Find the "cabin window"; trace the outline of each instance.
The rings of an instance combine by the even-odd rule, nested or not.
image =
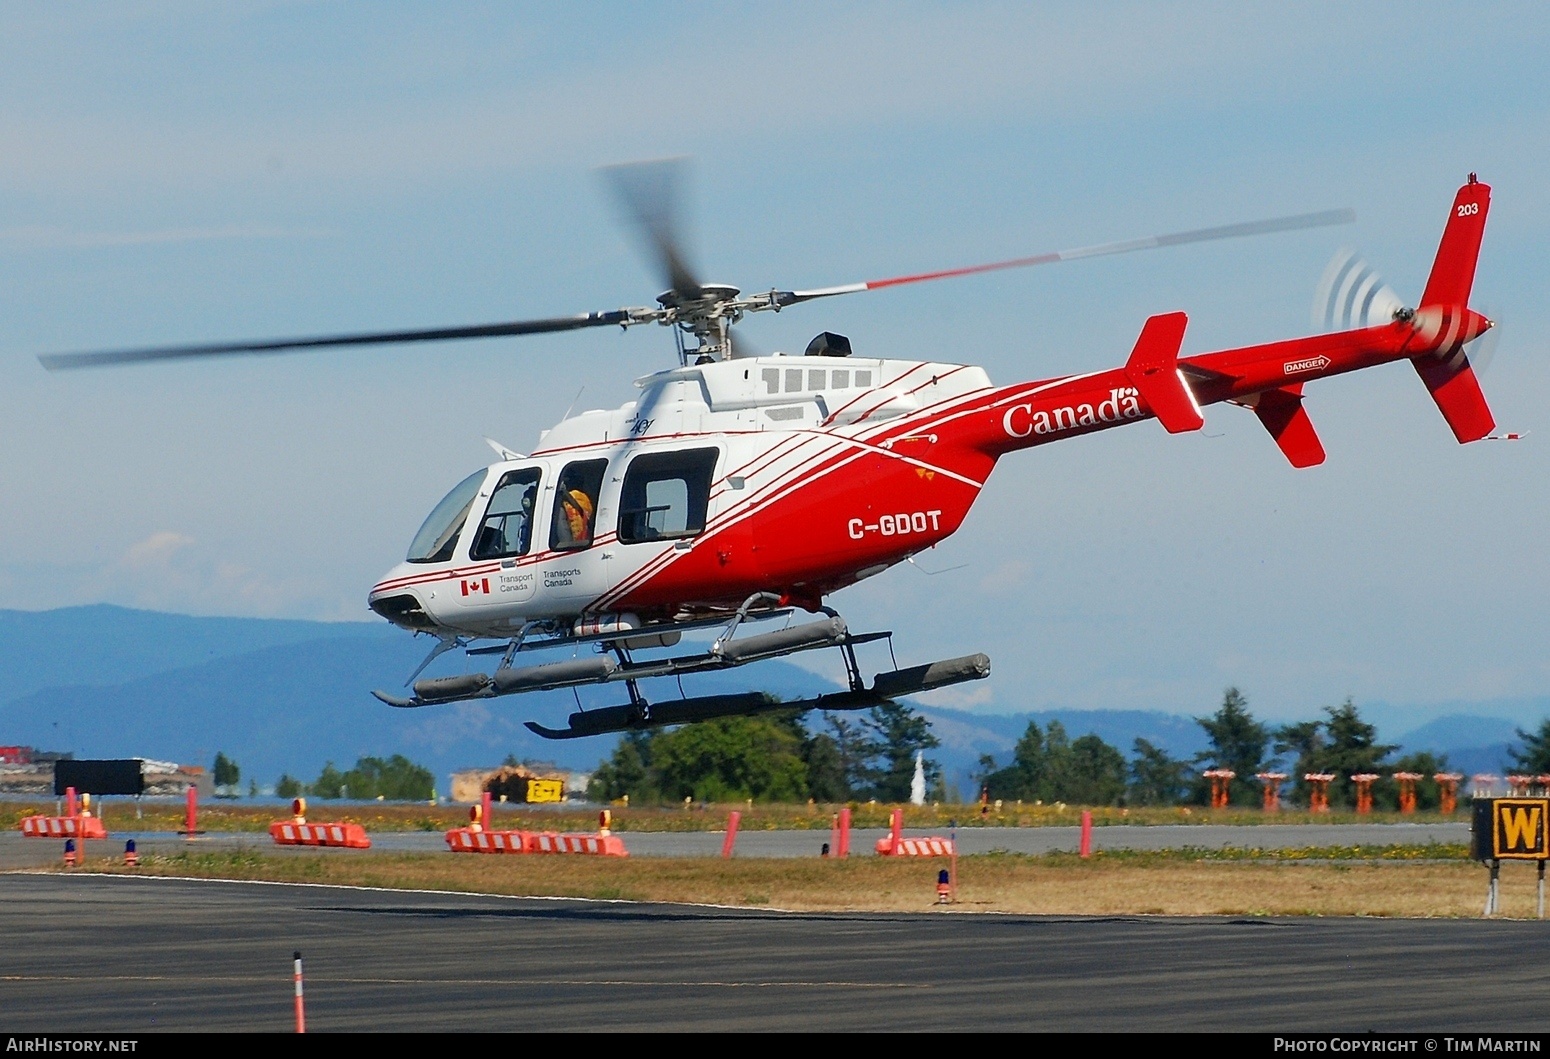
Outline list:
[[[562,550],[585,548],[592,543],[595,531],[595,517],[607,465],[606,458],[569,463],[561,472],[556,483],[555,500],[551,523],[551,549]]]
[[[460,533],[479,490],[489,472],[481,470],[469,476],[452,489],[435,507],[411,542],[406,559],[412,563],[446,562],[451,560]]]
[[[872,384],[872,371],[861,371],[859,370],[855,372],[855,378],[854,383],[856,387],[870,387]]]
[[[808,372],[808,389],[814,391],[820,391],[825,389],[825,380],[826,372],[822,370],[812,370],[811,368]]]
[[[774,368],[768,368],[761,371],[761,376],[766,388],[767,394],[775,394],[779,393],[780,381],[780,369]]]
[[[692,536],[702,533],[705,525],[710,485],[719,453],[716,448],[642,454],[634,458],[626,471],[621,493],[618,534],[621,543],[635,543]]]
[[[850,383],[850,374],[849,370],[835,370],[833,373],[833,388],[838,389],[844,389],[849,387]]]
[[[523,555],[530,551],[533,518],[541,475],[540,468],[528,468],[505,473],[494,492],[470,551],[470,559],[483,560]]]
[[[787,369],[785,372],[785,392],[800,392],[802,389],[803,369]]]

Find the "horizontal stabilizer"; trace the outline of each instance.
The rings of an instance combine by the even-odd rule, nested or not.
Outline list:
[[[1139,392],[1142,399],[1168,432],[1177,433],[1201,429],[1204,422],[1199,406],[1179,369],[1178,358],[1187,322],[1186,313],[1176,312],[1151,317],[1146,322],[1124,370],[1128,380]]]
[[[1294,468],[1302,468],[1316,466],[1324,462],[1326,454],[1303,404],[1300,383],[1267,391],[1259,394],[1254,406],[1255,413]]]

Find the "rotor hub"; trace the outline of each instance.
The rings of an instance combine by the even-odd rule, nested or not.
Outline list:
[[[676,289],[670,289],[657,296],[657,302],[665,309],[678,309],[681,315],[696,315],[707,312],[725,303],[735,300],[741,292],[739,288],[725,284],[701,284],[699,297],[695,297]]]

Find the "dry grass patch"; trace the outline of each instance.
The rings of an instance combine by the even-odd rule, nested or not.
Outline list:
[[[922,911],[934,909],[936,873],[946,861],[860,857],[847,860],[799,859],[707,859],[349,853],[277,855],[247,851],[212,851],[146,856],[136,874],[286,881],[518,895],[699,903],[815,911]],[[980,856],[959,858],[959,910],[1044,914],[1293,915],[1349,915],[1415,917],[1478,917],[1485,897],[1486,871],[1470,861],[1430,859],[1267,861],[1172,854],[1098,857],[1086,862],[1072,856]],[[1507,916],[1530,917],[1534,914],[1534,870],[1529,865],[1509,864],[1503,868],[1503,904]],[[132,873],[106,859],[91,859],[91,870]]]

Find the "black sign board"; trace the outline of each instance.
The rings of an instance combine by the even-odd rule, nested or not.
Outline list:
[[[1543,860],[1550,859],[1550,798],[1495,798],[1475,800],[1472,830],[1472,857],[1483,861],[1509,859]]]
[[[141,795],[144,788],[140,759],[126,759],[122,760],[61,760],[55,763],[54,778],[54,793],[61,796],[72,786],[77,792],[98,795]]]

